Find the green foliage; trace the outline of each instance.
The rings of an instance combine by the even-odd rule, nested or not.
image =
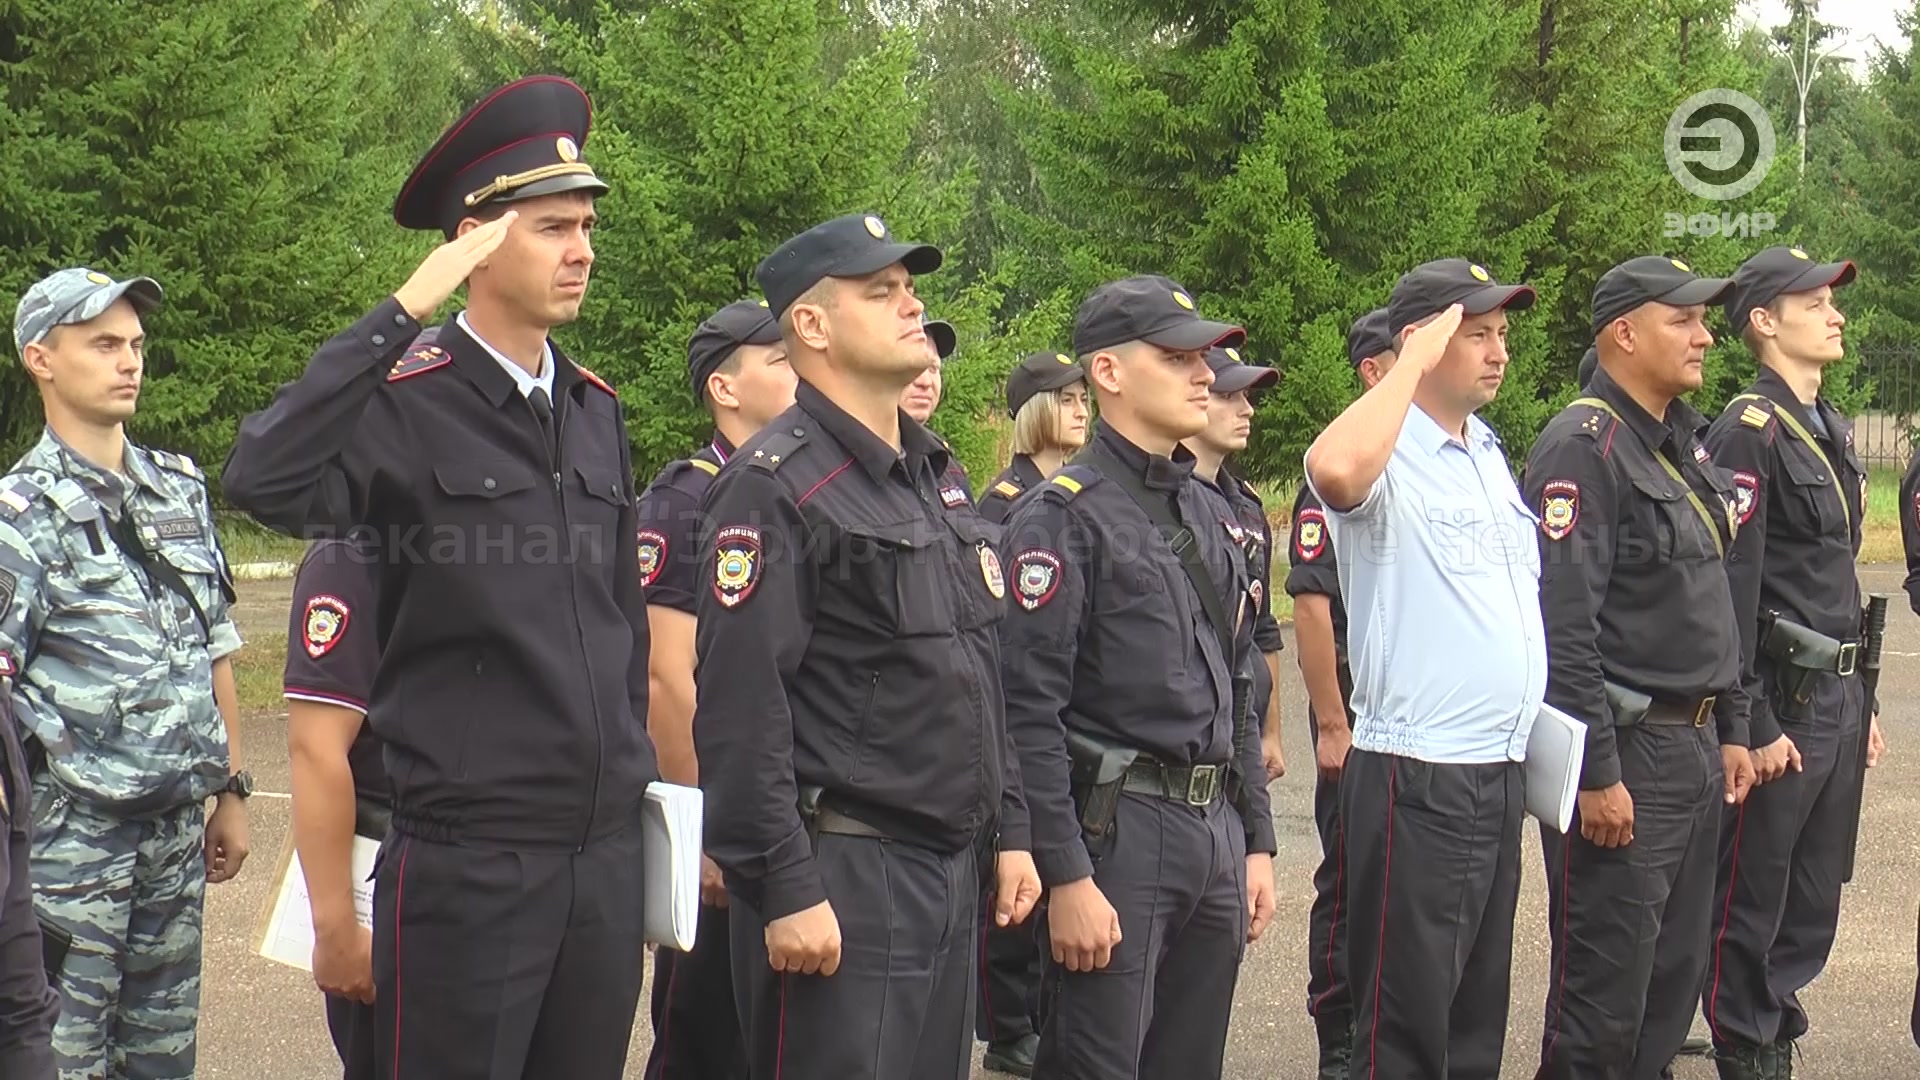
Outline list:
[[[684,377],[688,334],[713,309],[756,290],[751,269],[780,240],[831,215],[867,211],[946,250],[947,266],[919,283],[930,312],[960,329],[936,423],[981,483],[998,471],[1007,428],[1000,406],[1003,375],[1023,352],[1067,347],[1074,308],[1103,279],[1150,271],[1180,279],[1210,315],[1246,325],[1251,359],[1284,368],[1284,382],[1264,398],[1244,470],[1289,484],[1311,437],[1360,391],[1344,356],[1344,331],[1418,261],[1462,255],[1538,290],[1539,304],[1512,316],[1508,381],[1486,414],[1516,458],[1572,392],[1594,282],[1621,259],[1660,252],[1721,275],[1770,242],[1858,261],[1861,280],[1842,294],[1852,359],[1826,382],[1842,405],[1913,411],[1917,380],[1900,366],[1920,344],[1920,105],[1912,29],[1859,76],[1824,67],[1809,97],[1807,171],[1798,170],[1798,91],[1777,43],[1797,25],[1741,30],[1737,0],[1539,0],[1519,5],[1467,0],[549,0],[0,0],[0,290],[10,298],[50,268],[80,263],[159,278],[170,302],[152,321],[148,381],[134,435],[219,466],[239,416],[261,406],[323,340],[399,284],[432,242],[391,224],[391,198],[426,145],[487,87],[542,70],[576,77],[597,104],[587,155],[614,187],[601,203],[593,292],[560,343],[621,389],[642,474],[695,446],[709,426]],[[1764,185],[1730,203],[1692,197],[1669,176],[1661,142],[1669,114],[1690,94],[1721,86],[1754,95],[1773,115],[1780,155]],[[18,453],[40,424],[32,391],[12,362],[0,366],[0,453]],[[1752,362],[1738,341],[1719,342],[1694,404],[1711,413],[1752,376]],[[1768,213],[1777,223],[1768,236],[1667,235],[1666,215]]]

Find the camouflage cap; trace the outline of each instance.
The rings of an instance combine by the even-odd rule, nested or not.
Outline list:
[[[160,307],[164,295],[159,284],[147,276],[118,281],[85,267],[58,270],[29,288],[20,301],[14,318],[14,339],[17,350],[23,353],[26,346],[41,341],[57,326],[85,323],[98,317],[124,296],[143,314]]]

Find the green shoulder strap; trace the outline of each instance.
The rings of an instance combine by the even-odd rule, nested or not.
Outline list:
[[[1671,478],[1678,483],[1712,537],[1718,556],[1725,558],[1725,546],[1718,527],[1702,501],[1677,467],[1664,453],[1654,449],[1654,455]],[[1570,404],[1591,406],[1603,409],[1617,421],[1622,419],[1617,411],[1608,403],[1598,397],[1585,397],[1576,400]]]

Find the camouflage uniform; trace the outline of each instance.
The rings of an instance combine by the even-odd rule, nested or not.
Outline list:
[[[39,916],[75,937],[55,984],[62,1003],[53,1043],[62,1079],[192,1077],[200,987],[204,801],[228,783],[228,738],[213,696],[212,664],[242,644],[230,616],[231,584],[214,532],[203,476],[190,459],[127,444],[122,476],[90,465],[50,432],[0,481],[0,649],[18,664],[11,704],[33,758],[31,873]],[[197,599],[199,611],[124,553],[113,531],[124,510],[149,557],[174,567]]]

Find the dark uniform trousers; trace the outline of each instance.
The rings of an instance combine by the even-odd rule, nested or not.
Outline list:
[[[1505,1041],[1512,948],[1511,931],[1520,882],[1520,828],[1524,805],[1524,776],[1519,763],[1440,764],[1356,749],[1350,753],[1341,781],[1348,901],[1348,972],[1356,1010],[1351,1076],[1385,1080],[1498,1080]]]
[[[992,1044],[1013,1042],[1037,1032],[1038,988],[1044,972],[1038,943],[1039,927],[1044,919],[1044,905],[1038,906],[1025,922],[1002,928],[994,924],[996,891],[990,881],[983,895],[980,943],[979,1000],[977,1004],[976,1038]]]
[[[1634,803],[1632,841],[1622,848],[1602,849],[1581,836],[1578,809],[1566,836],[1541,828],[1549,890],[1552,957],[1538,1080],[1658,1080],[1688,1035],[1710,948],[1709,929],[1724,773],[1714,726],[1695,727],[1668,707],[1656,704],[1646,721],[1616,730],[1621,776]]]
[[[730,908],[701,904],[694,948],[686,953],[663,945],[655,949],[651,997],[652,1045],[643,1075],[646,1080],[747,1080],[746,1055],[742,1047],[731,978]]]
[[[1220,798],[1204,809],[1134,792],[1119,797],[1112,836],[1094,856],[1094,882],[1118,914],[1122,938],[1105,969],[1074,973],[1053,962],[1043,923],[1040,942],[1045,964],[1041,994],[1041,1038],[1033,1074],[1036,1080],[1193,1080],[1220,1076],[1239,963],[1244,955],[1247,915],[1245,901],[1246,831],[1237,812]]]
[[[328,993],[324,998],[326,1019],[330,1035],[343,1067],[343,1080],[372,1080],[376,1075],[376,1040],[377,1010],[375,1006]]]
[[[1313,813],[1322,853],[1312,876],[1314,895],[1310,906],[1308,954],[1308,1014],[1318,1020],[1352,1013],[1353,1001],[1347,974],[1347,937],[1351,915],[1346,905],[1345,833],[1341,823],[1340,781],[1328,781],[1315,770]],[[1308,712],[1309,741],[1317,755],[1318,719],[1310,704]],[[1350,673],[1343,663],[1340,670],[1343,699],[1351,699]]]
[[[1864,686],[1859,678],[1817,675],[1808,720],[1796,720],[1777,713],[1782,729],[1803,755],[1803,769],[1753,789],[1740,807],[1723,807],[1716,896],[1712,904],[1712,949],[1701,1006],[1717,1041],[1759,1045],[1804,1036],[1809,1024],[1796,995],[1823,970],[1835,940],[1856,777],[1849,760],[1858,750],[1865,708]]]
[[[730,897],[733,974],[738,1012],[746,1035],[750,1074],[759,1080],[966,1080],[971,1066],[975,961],[981,874],[976,851],[969,848],[948,854],[905,841],[822,833],[817,839],[814,856],[843,938],[840,966],[832,976],[777,973],[769,965],[763,920],[737,895]]]
[[[641,921],[633,916],[642,906],[642,833],[637,817],[631,827],[588,841],[580,850],[507,850],[426,838],[396,822],[377,864],[373,942],[377,1021],[376,1074],[381,1079],[587,1080],[622,1076],[644,967]]]

